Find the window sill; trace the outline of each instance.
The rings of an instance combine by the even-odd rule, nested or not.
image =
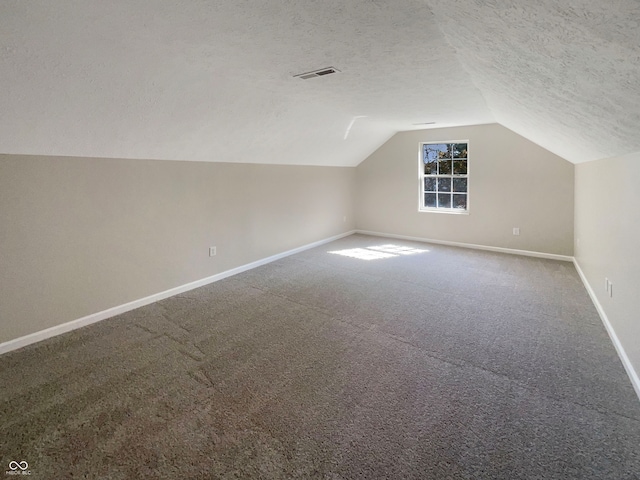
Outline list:
[[[467,210],[458,210],[450,209],[452,210],[440,209],[419,208],[418,211],[420,213],[435,213],[455,215],[469,215],[469,211]]]

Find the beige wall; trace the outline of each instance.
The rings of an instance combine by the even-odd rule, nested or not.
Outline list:
[[[404,132],[396,135],[357,167],[356,221],[358,229],[376,232],[564,255],[573,255],[573,164],[547,151],[500,125],[494,124],[476,126]],[[419,142],[469,140],[469,215],[418,212],[419,183],[418,178],[418,158]],[[513,236],[513,227],[520,227],[520,236]]]
[[[353,200],[355,169],[350,168],[68,158],[0,155],[0,343],[138,299],[300,246],[354,229]],[[208,246],[217,246],[217,257],[208,258]]]
[[[636,373],[640,373],[640,164],[640,152],[627,156],[585,163],[576,165],[575,180],[575,257],[607,316]],[[613,297],[609,297],[605,289],[605,276],[613,282]]]

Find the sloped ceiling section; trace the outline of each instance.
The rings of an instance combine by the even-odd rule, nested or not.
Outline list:
[[[640,2],[636,0],[536,0],[347,0],[243,0],[225,1],[203,0],[5,0],[0,3],[0,153],[320,165],[356,165],[397,131],[425,128],[418,123],[433,122],[439,127],[498,122],[574,163],[640,151]],[[342,73],[302,81],[292,75],[329,66],[337,67]]]
[[[498,122],[551,151],[575,163],[619,155],[640,150],[640,2],[636,0],[574,0],[568,1],[546,0],[533,1],[527,0],[428,0],[449,43],[456,49],[457,57],[482,93]]]
[[[437,126],[494,122],[484,99],[457,58],[428,5],[422,0],[390,2],[363,0],[273,0],[204,1],[200,0],[57,1],[3,0],[0,11],[0,153],[287,164],[356,165],[399,130],[415,128],[414,123],[437,121]],[[337,67],[342,73],[303,81],[292,75],[329,66]]]

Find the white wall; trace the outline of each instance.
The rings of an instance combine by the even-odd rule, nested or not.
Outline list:
[[[356,221],[358,229],[383,233],[564,255],[573,255],[573,236],[574,168],[572,164],[498,124],[403,132],[392,138],[357,167]],[[418,212],[419,185],[418,174],[419,142],[469,140],[469,215]],[[512,235],[513,227],[520,227],[520,236]]]
[[[640,152],[631,155],[575,165],[575,258],[592,289],[635,373],[636,388],[640,396],[640,385],[637,380],[637,375],[640,371]],[[605,276],[613,282],[613,296],[609,297],[605,289]]]
[[[0,343],[32,333],[225,271],[272,255],[354,229],[353,197],[356,170],[352,168],[99,159],[0,155]],[[217,246],[217,257],[208,258],[208,246]]]

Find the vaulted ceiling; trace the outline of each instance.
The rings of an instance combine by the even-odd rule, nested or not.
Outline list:
[[[574,163],[640,151],[640,3],[636,0],[507,1],[493,0],[323,0],[233,0],[113,0],[5,0],[0,3],[0,153],[235,162],[355,166],[396,132],[420,128],[463,125],[498,122]],[[294,75],[332,65],[341,73],[305,80]]]

